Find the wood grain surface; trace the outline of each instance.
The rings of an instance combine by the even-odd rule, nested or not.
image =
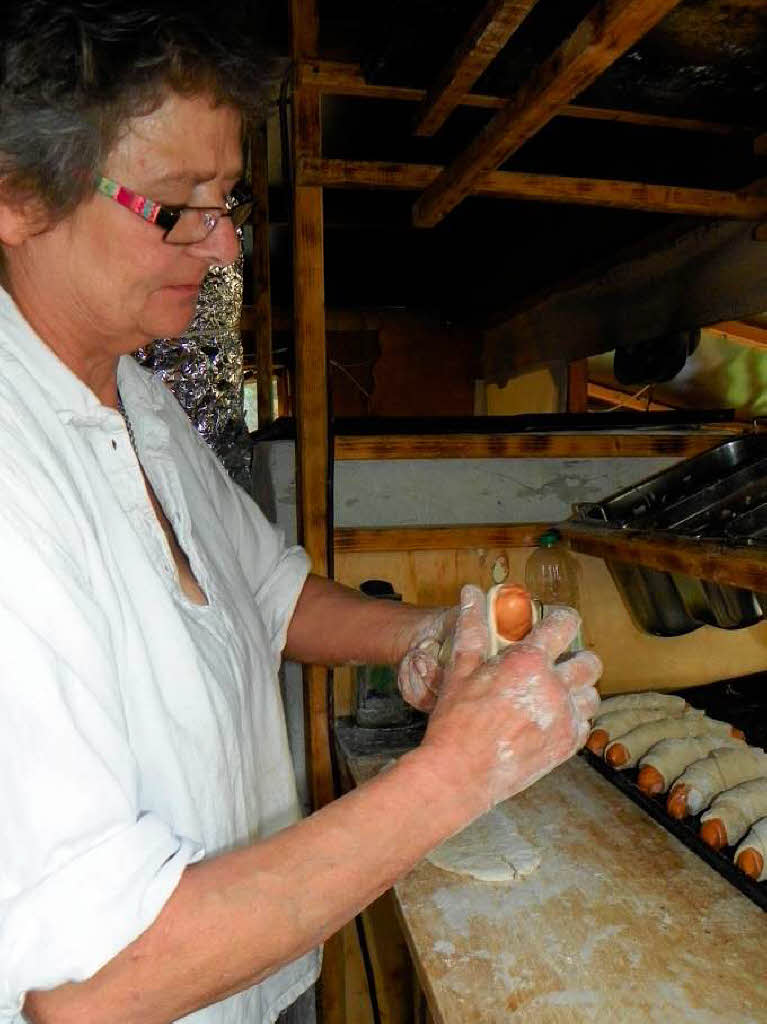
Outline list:
[[[583,1024],[597,1020],[630,1024],[743,1024],[767,1020],[767,979],[764,968],[767,916],[577,757],[502,806],[524,838],[545,851],[541,866],[533,876],[512,885],[471,882],[423,862],[395,888],[401,920],[434,1019],[442,1024]],[[376,764],[351,765],[358,782],[371,774]]]

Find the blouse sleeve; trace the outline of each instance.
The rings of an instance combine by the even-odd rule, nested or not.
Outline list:
[[[30,480],[21,483],[5,474],[0,517],[0,789],[0,1022],[16,1019],[28,990],[49,988],[90,977],[152,924],[177,884],[186,865],[204,854],[199,845],[177,835],[156,815],[140,813],[137,768],[129,745],[107,622],[53,530],[46,531],[41,515],[41,496],[29,501]]]

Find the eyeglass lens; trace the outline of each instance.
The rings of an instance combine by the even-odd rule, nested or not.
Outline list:
[[[187,244],[203,241],[215,228],[222,216],[229,216],[236,230],[240,228],[247,219],[252,209],[253,203],[251,201],[238,204],[225,213],[215,209],[208,210],[204,209],[184,208],[177,222],[165,236],[165,241],[174,244]]]

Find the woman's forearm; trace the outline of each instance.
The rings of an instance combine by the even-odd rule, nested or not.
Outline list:
[[[299,598],[288,632],[285,654],[290,659],[308,663],[334,665],[352,662],[373,664],[380,663],[396,664],[402,658],[423,626],[434,617],[435,609],[417,607],[396,601],[369,598],[357,591],[321,577],[310,575]]]
[[[322,942],[412,867],[431,848],[481,811],[452,783],[446,784],[437,763],[424,751],[415,751],[362,787],[301,822],[256,845],[190,866],[154,924],[88,981],[28,995],[24,1013],[33,1024],[164,1024],[257,983]]]

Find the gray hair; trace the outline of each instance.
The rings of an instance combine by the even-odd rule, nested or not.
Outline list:
[[[157,108],[169,92],[210,95],[214,101],[240,110],[246,123],[263,111],[276,64],[258,45],[249,26],[255,14],[244,0],[222,0],[208,17],[190,1],[169,0],[141,6],[131,0],[7,0],[7,10],[0,14],[0,196],[6,203],[39,202],[52,222],[66,215],[94,190],[97,173],[128,120]]]

